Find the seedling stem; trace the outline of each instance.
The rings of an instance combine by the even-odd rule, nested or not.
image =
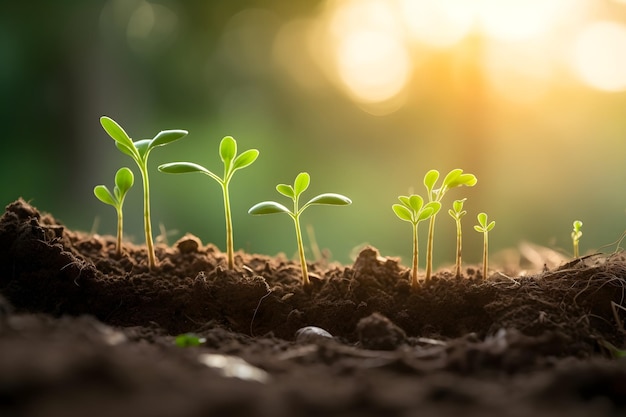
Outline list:
[[[486,213],[480,212],[477,217],[479,224],[474,226],[474,229],[478,232],[483,233],[483,242],[484,240],[483,249],[483,279],[487,279],[488,267],[488,233],[493,229],[495,225],[495,221],[488,222],[488,218]]]

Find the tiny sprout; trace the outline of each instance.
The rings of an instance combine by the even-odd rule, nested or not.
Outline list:
[[[573,230],[571,234],[571,236],[573,244],[574,258],[578,258],[579,256],[579,241],[582,235],[582,233],[581,229],[583,224],[581,220],[577,220],[573,222]]]
[[[279,213],[286,213],[293,219],[296,231],[296,235],[299,255],[303,278],[303,286],[310,284],[306,262],[299,219],[303,211],[310,206],[315,205],[334,205],[338,206],[351,204],[353,202],[347,197],[339,194],[331,193],[326,193],[315,196],[307,202],[301,207],[299,205],[299,199],[301,195],[309,186],[310,182],[310,178],[309,174],[305,172],[301,172],[296,177],[293,186],[285,184],[280,184],[276,186],[276,190],[281,194],[289,198],[293,201],[293,211],[281,204],[273,201],[267,201],[259,203],[250,208],[248,213],[252,215],[259,215]]]
[[[113,193],[104,185],[98,185],[94,187],[94,194],[98,199],[104,203],[112,206],[116,209],[117,215],[117,237],[116,252],[119,257],[122,251],[123,225],[123,205],[125,197],[127,193],[134,183],[134,176],[131,170],[126,167],[122,167],[116,172],[115,179],[115,184]]]
[[[185,333],[177,336],[176,337],[174,342],[176,346],[183,348],[190,347],[198,346],[206,342],[206,338],[197,335],[193,333]]]
[[[480,212],[477,217],[479,224],[474,226],[474,229],[478,232],[483,233],[484,242],[483,249],[483,279],[487,279],[488,265],[488,232],[492,230],[495,225],[495,221],[488,222],[488,217],[486,213]]]
[[[449,215],[455,220],[456,224],[457,237],[456,250],[456,255],[455,276],[457,279],[461,279],[462,253],[462,236],[461,219],[467,212],[463,209],[463,205],[466,199],[456,200],[453,203],[453,208],[448,210]]]
[[[109,117],[103,116],[99,119],[102,126],[109,136],[114,140],[117,147],[121,152],[129,156],[135,161],[139,168],[142,177],[144,200],[144,226],[147,249],[148,254],[149,268],[152,269],[156,267],[156,261],[151,227],[150,212],[149,182],[147,164],[149,154],[151,150],[157,147],[162,146],[183,138],[189,133],[184,130],[171,130],[161,131],[151,139],[145,139],[134,142],[119,124]]]
[[[226,232],[226,240],[228,264],[228,268],[232,270],[234,267],[234,250],[232,220],[229,192],[229,183],[235,171],[250,165],[258,158],[259,151],[255,149],[248,150],[237,156],[237,145],[235,139],[229,136],[225,136],[220,143],[219,150],[220,157],[224,165],[224,176],[221,178],[204,167],[194,163],[186,162],[176,162],[164,164],[158,167],[159,171],[167,173],[179,173],[200,172],[216,180],[222,189],[225,212]]]
[[[417,273],[418,271],[418,224],[423,221],[435,215],[441,209],[441,203],[437,202],[430,202],[424,205],[424,201],[422,197],[418,195],[412,195],[410,196],[399,196],[398,198],[402,204],[392,204],[392,208],[398,218],[405,221],[412,223],[413,229],[413,245],[412,268],[412,278],[411,283],[414,288],[418,285]]]
[[[477,179],[473,174],[463,173],[463,169],[453,169],[445,176],[441,187],[437,189],[434,188],[440,174],[437,170],[431,170],[426,173],[423,181],[426,188],[429,201],[435,201],[440,202],[447,191],[453,188],[461,186],[473,186],[477,183]],[[428,237],[426,275],[426,280],[430,279],[432,272],[433,246],[434,240],[434,229],[436,214],[430,218]]]

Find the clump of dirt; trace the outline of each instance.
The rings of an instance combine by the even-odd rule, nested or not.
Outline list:
[[[507,416],[501,396],[522,382],[535,381],[536,385],[513,397],[519,407],[548,409],[546,390],[564,402],[573,401],[579,408],[560,407],[557,412],[580,410],[580,399],[602,397],[610,409],[624,409],[626,364],[605,361],[626,345],[624,290],[626,286],[626,257],[621,253],[589,256],[533,275],[512,277],[497,273],[485,279],[469,267],[460,281],[445,269],[415,288],[410,287],[409,272],[397,259],[382,256],[373,246],[363,249],[352,266],[311,263],[312,286],[302,287],[299,266],[287,258],[237,252],[235,270],[227,270],[225,254],[212,244],[203,245],[196,236],[186,235],[172,246],[156,245],[158,268],[148,270],[145,246],[126,243],[122,257],[116,257],[114,237],[74,232],[20,199],[9,205],[0,220],[0,293],[7,299],[0,304],[0,375],[11,375],[15,382],[0,376],[0,415],[28,415],[27,409],[19,401],[35,398],[43,408],[58,390],[52,382],[64,377],[68,387],[89,391],[95,405],[120,391],[137,400],[139,415],[200,415],[208,410],[243,415],[295,415],[304,410],[349,415],[409,414],[415,407],[442,412],[438,405],[446,403],[453,412],[462,406],[481,414],[488,409]],[[197,360],[199,352],[237,356],[266,373],[253,384],[224,376]],[[193,383],[220,394],[208,399],[193,387],[189,393],[194,406],[178,404],[174,394],[156,398],[181,407],[169,414],[140,396],[147,393],[160,395],[159,378],[173,378],[181,392]],[[173,336],[192,332],[206,339],[199,348],[181,349],[172,344]],[[306,343],[295,343],[297,330],[312,325],[328,331],[333,337],[312,338]],[[562,387],[556,385],[573,369],[581,369],[590,374]],[[37,338],[47,339],[48,354],[30,363],[28,357],[39,354]],[[56,373],[45,374],[47,359],[57,364]],[[98,408],[86,403],[76,410],[97,413]],[[418,388],[407,379],[417,376],[425,380]],[[504,384],[491,382],[491,375],[506,376]],[[591,383],[604,384],[598,392],[586,387]],[[158,360],[165,364],[158,369],[145,370]],[[273,405],[261,395],[271,395],[281,405]],[[462,378],[478,378],[478,382],[458,384]],[[19,361],[6,358],[19,350]],[[146,371],[144,378],[132,377],[133,373]],[[480,390],[497,395],[487,400]],[[47,415],[54,415],[54,400]],[[22,365],[31,371],[20,374]],[[328,383],[340,391],[329,390]]]

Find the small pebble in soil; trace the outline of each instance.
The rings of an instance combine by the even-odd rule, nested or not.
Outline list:
[[[379,350],[394,350],[406,341],[406,333],[399,327],[394,324],[386,317],[378,313],[374,313],[362,319],[357,323],[357,333],[362,347],[366,349]]]
[[[302,343],[306,344],[311,343],[315,343],[320,340],[325,339],[332,339],[333,337],[330,333],[323,329],[315,326],[307,326],[297,330],[295,334],[297,343]]]

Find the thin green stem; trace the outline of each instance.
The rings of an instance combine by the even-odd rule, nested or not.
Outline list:
[[[579,243],[577,239],[573,239],[573,246],[574,254],[574,258],[578,258],[579,256]]]
[[[225,212],[226,234],[226,240],[228,263],[228,267],[230,270],[234,269],[234,246],[233,239],[232,220],[229,197],[228,188],[228,183],[222,184],[223,189],[223,193]]]
[[[413,249],[412,272],[412,287],[417,289],[418,283],[418,257],[419,253],[418,248],[418,224],[417,222],[413,224]]]
[[[295,224],[296,233],[298,249],[301,266],[303,278],[303,285],[307,287],[310,283],[308,274],[308,270],[306,262],[303,243],[302,236],[299,219],[299,213],[295,214],[297,215],[292,216]]]
[[[435,221],[436,215],[433,215],[430,219],[428,237],[427,251],[426,258],[426,275],[425,279],[428,280],[432,277],[432,263],[433,253],[434,231]]]
[[[484,240],[483,261],[483,279],[487,279],[488,267],[488,232],[486,231],[482,233],[484,233]]]
[[[118,257],[120,257],[122,253],[122,249],[123,229],[123,218],[122,211],[121,207],[117,208],[116,207],[117,213],[117,242],[116,253]]]
[[[461,222],[459,218],[456,219],[457,237],[456,254],[456,258],[455,277],[459,280],[461,277],[461,271],[462,257],[461,253],[462,249],[462,241]]]
[[[144,191],[144,224],[145,236],[147,248],[149,264],[149,269],[153,269],[156,268],[156,261],[154,249],[154,245],[152,235],[150,213],[149,183],[147,172],[147,167],[144,165],[140,171],[142,175],[142,179]]]

